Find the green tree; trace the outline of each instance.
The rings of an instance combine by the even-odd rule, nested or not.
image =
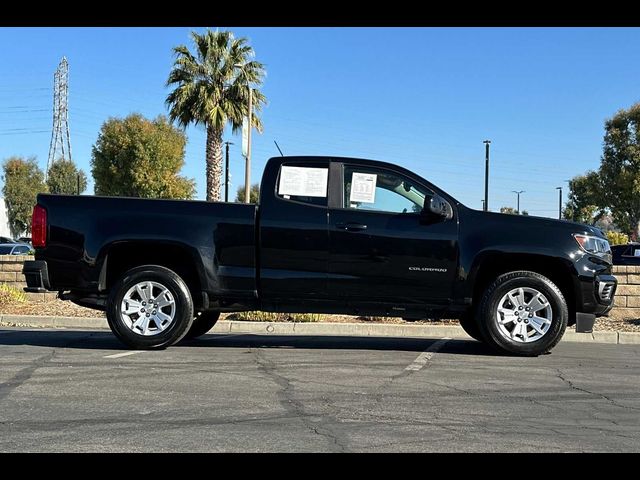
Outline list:
[[[38,193],[47,192],[47,187],[44,181],[44,173],[40,170],[34,157],[26,159],[19,157],[10,157],[3,162],[3,179],[4,183],[3,194],[7,208],[9,224],[12,236],[15,238],[24,233],[31,233],[31,217]]]
[[[85,173],[81,170],[77,168],[73,161],[61,158],[53,163],[49,169],[46,182],[50,193],[57,194],[81,194],[86,190],[87,184],[87,179]],[[79,192],[78,189],[78,182],[79,184]]]
[[[256,183],[251,186],[250,191],[250,203],[258,203],[260,194],[260,187],[258,183]],[[240,202],[245,203],[245,188],[243,184],[237,189],[236,198],[235,202]]]
[[[501,207],[500,209],[500,213],[507,214],[520,215],[527,216],[529,215],[527,211],[523,209],[519,214],[516,209],[512,207]]]
[[[266,101],[265,97],[258,89],[261,85],[265,74],[263,64],[253,60],[254,53],[246,38],[235,39],[231,31],[208,31],[203,34],[191,32],[191,37],[195,46],[195,55],[184,45],[177,46],[173,50],[176,57],[166,85],[175,87],[166,98],[170,119],[185,129],[189,124],[203,125],[207,131],[206,150],[206,170],[207,188],[206,200],[211,201],[218,201],[220,197],[222,162],[223,132],[226,125],[230,124],[234,133],[241,129],[243,117],[248,115],[249,87],[251,88],[254,110],[259,112]],[[262,126],[259,116],[252,114],[252,125],[261,132]]]
[[[500,213],[505,214],[516,214],[516,209],[512,207],[501,207],[500,209]]]
[[[586,174],[577,176],[569,181],[569,192],[567,204],[564,210],[563,217],[577,222],[593,225],[606,213],[600,206],[603,202],[601,194],[600,176],[596,171],[588,171]]]
[[[630,236],[633,240],[637,239],[640,216],[640,103],[636,103],[627,110],[622,109],[605,122],[605,132],[602,158],[599,173],[601,189],[601,204],[607,206],[611,211],[615,224]]]
[[[103,124],[96,143],[93,147],[91,163],[96,195],[156,198],[191,199],[195,193],[195,180],[178,175],[184,164],[186,137],[183,131],[172,126],[162,115],[151,121],[138,114],[132,114],[123,119],[111,118]]]

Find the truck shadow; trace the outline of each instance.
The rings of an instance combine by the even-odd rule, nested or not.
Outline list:
[[[370,336],[288,335],[242,334],[207,334],[197,339],[180,341],[175,347],[206,347],[229,348],[271,348],[344,350],[362,350],[424,352],[441,339],[438,338],[392,337],[385,336],[381,337]],[[481,343],[471,339],[450,339],[436,351],[440,353],[493,356],[505,356]]]
[[[355,336],[328,336],[214,333],[205,335],[197,339],[181,341],[170,349],[210,348],[259,348],[276,349],[280,348],[293,349],[358,350],[424,352],[440,339],[434,338]],[[128,349],[110,332],[102,330],[64,330],[0,329],[0,346],[32,346],[74,349],[127,351]],[[489,356],[505,356],[472,339],[451,339],[436,351],[443,353]]]

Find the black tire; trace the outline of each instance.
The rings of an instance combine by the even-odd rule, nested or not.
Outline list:
[[[165,348],[180,341],[188,332],[193,322],[193,301],[188,288],[180,276],[167,268],[155,265],[145,265],[128,270],[110,291],[106,313],[109,326],[116,337],[128,346],[135,349],[158,349]],[[147,336],[135,332],[128,326],[123,317],[121,307],[126,293],[137,284],[148,281],[157,283],[169,290],[175,305],[175,312],[172,320],[165,330],[153,335]]]
[[[220,312],[216,311],[204,311],[199,315],[194,318],[193,323],[187,334],[185,335],[184,339],[193,339],[201,336],[205,334],[211,330],[217,322],[220,316]]]
[[[485,343],[485,341],[482,336],[475,317],[474,311],[471,309],[464,313],[460,318],[460,324],[463,329],[469,336],[478,341]]]
[[[561,339],[566,329],[568,320],[568,311],[565,299],[558,287],[546,277],[537,273],[528,271],[515,271],[501,275],[488,287],[483,296],[476,315],[476,323],[479,327],[480,333],[487,343],[497,349],[522,356],[537,356],[550,351]],[[539,339],[526,343],[515,340],[505,335],[500,331],[497,308],[502,298],[509,292],[520,287],[527,287],[543,294],[551,308],[552,315],[550,324],[545,332]],[[524,311],[518,315],[527,315]],[[516,318],[526,318],[521,316]]]

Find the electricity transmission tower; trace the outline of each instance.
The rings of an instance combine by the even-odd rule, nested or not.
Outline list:
[[[54,75],[53,121],[53,126],[48,159],[46,175],[48,175],[49,168],[57,159],[62,158],[67,160],[71,160],[71,149],[68,116],[68,86],[69,72],[67,58],[63,57]]]

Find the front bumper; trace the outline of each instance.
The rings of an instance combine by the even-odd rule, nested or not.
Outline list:
[[[45,292],[51,289],[47,265],[46,261],[40,261],[36,260],[34,261],[25,261],[22,272],[25,277],[27,285],[24,289],[26,292],[37,293]]]
[[[606,315],[613,307],[615,294],[617,287],[617,280],[613,275],[605,274],[600,274],[595,277],[593,296],[596,307],[594,312],[596,316]]]
[[[596,317],[607,315],[614,305],[614,299],[617,286],[617,280],[613,275],[603,273],[594,276],[591,281],[582,283],[582,299],[583,297],[582,309],[576,312],[576,332],[581,333],[592,333]]]

